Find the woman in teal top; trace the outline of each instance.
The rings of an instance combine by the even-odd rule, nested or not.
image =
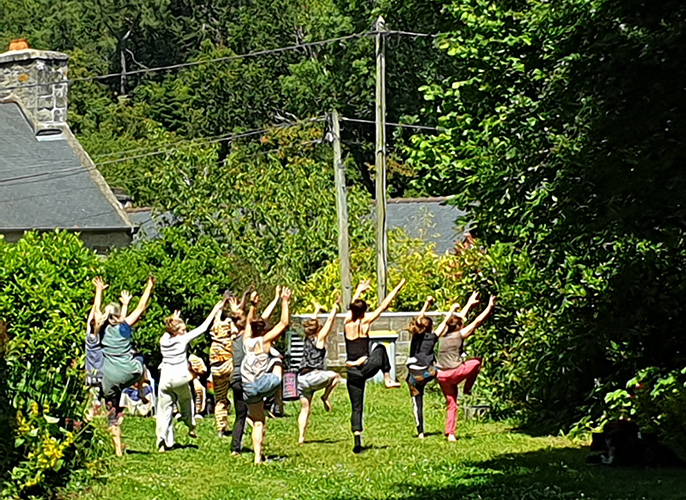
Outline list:
[[[101,341],[102,351],[104,358],[102,388],[107,407],[109,426],[113,438],[116,456],[122,456],[121,431],[120,427],[123,417],[122,409],[119,404],[122,390],[143,380],[145,372],[145,368],[142,356],[135,354],[131,344],[132,328],[140,319],[147,308],[155,279],[151,276],[148,281],[140,301],[135,310],[127,316],[123,315],[119,304],[113,303],[108,305],[103,313],[96,312],[96,332],[104,325],[104,334]]]

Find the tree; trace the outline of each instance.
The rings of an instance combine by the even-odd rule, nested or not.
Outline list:
[[[658,366],[668,371],[686,363],[684,336],[675,335],[686,315],[681,299],[686,286],[682,278],[686,262],[683,241],[686,218],[683,203],[686,185],[680,171],[686,151],[681,132],[686,122],[680,95],[686,81],[686,72],[679,62],[685,35],[684,8],[680,2],[643,3],[608,0],[527,3],[471,0],[445,8],[460,28],[439,43],[460,67],[454,78],[423,88],[431,111],[448,131],[437,137],[415,138],[412,159],[420,174],[415,184],[434,194],[456,194],[459,206],[471,206],[477,232],[487,243],[506,243],[505,263],[520,254],[529,259],[536,272],[512,276],[530,301],[505,303],[522,335],[535,343],[545,339],[544,355],[522,356],[530,378],[506,391],[521,405],[526,421],[541,419],[554,426],[566,426],[588,414],[598,415],[607,388],[627,380],[641,367]]]

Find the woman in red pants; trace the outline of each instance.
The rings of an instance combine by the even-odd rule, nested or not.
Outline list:
[[[481,367],[481,358],[475,358],[463,361],[462,354],[462,348],[464,340],[471,335],[486,319],[491,313],[495,305],[495,298],[491,296],[487,307],[469,326],[464,326],[465,319],[471,307],[478,302],[478,294],[473,294],[470,298],[468,304],[460,313],[456,313],[457,305],[453,306],[435,334],[440,338],[436,369],[438,369],[437,380],[445,396],[447,404],[447,412],[445,428],[445,433],[449,441],[456,441],[455,431],[458,408],[458,385],[464,380],[464,394],[470,394],[475,381]]]

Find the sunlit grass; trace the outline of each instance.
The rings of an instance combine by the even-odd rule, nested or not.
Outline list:
[[[272,458],[262,467],[254,467],[250,451],[234,458],[230,453],[230,440],[216,438],[211,418],[200,421],[198,441],[187,439],[183,425],[177,424],[180,444],[198,446],[179,448],[163,455],[154,451],[155,424],[153,419],[128,418],[124,426],[124,438],[131,452],[123,459],[117,460],[82,492],[69,491],[68,496],[86,500],[124,499],[131,500],[172,499],[349,499],[362,498],[385,499],[549,499],[686,499],[686,472],[672,469],[659,470],[592,468],[583,464],[587,451],[579,443],[564,437],[533,437],[514,431],[504,423],[459,421],[458,443],[448,443],[442,434],[444,412],[442,397],[435,390],[426,395],[427,437],[422,442],[415,437],[410,399],[406,388],[390,391],[370,384],[366,403],[365,444],[369,448],[360,455],[352,455],[347,394],[343,387],[335,392],[333,413],[327,414],[320,405],[315,405],[308,434],[309,444],[297,447],[297,418],[299,403],[287,404],[286,418],[268,421],[266,453]],[[252,446],[248,432],[243,445]]]

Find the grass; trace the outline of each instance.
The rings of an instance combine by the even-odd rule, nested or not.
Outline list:
[[[105,473],[80,491],[69,491],[65,495],[71,499],[86,500],[124,499],[128,500],[311,499],[345,500],[352,499],[490,499],[501,500],[538,499],[630,500],[641,499],[686,499],[686,475],[682,469],[620,469],[585,466],[586,447],[565,437],[534,437],[516,432],[503,423],[459,421],[458,443],[448,443],[441,432],[444,414],[442,396],[433,390],[426,397],[427,438],[420,442],[415,436],[411,405],[407,389],[388,391],[376,385],[368,385],[365,421],[365,446],[370,447],[360,455],[351,454],[352,440],[349,428],[349,405],[344,387],[334,391],[334,411],[327,415],[320,404],[315,405],[308,432],[309,444],[297,447],[297,418],[299,402],[287,404],[286,418],[268,421],[266,453],[272,459],[260,468],[252,465],[253,456],[249,451],[237,457],[230,456],[230,440],[216,438],[211,418],[200,421],[198,441],[187,439],[183,424],[176,424],[181,447],[163,455],[154,451],[155,419],[127,418],[123,428],[124,439],[130,451],[123,459],[113,459]],[[247,432],[243,445],[252,445]]]

